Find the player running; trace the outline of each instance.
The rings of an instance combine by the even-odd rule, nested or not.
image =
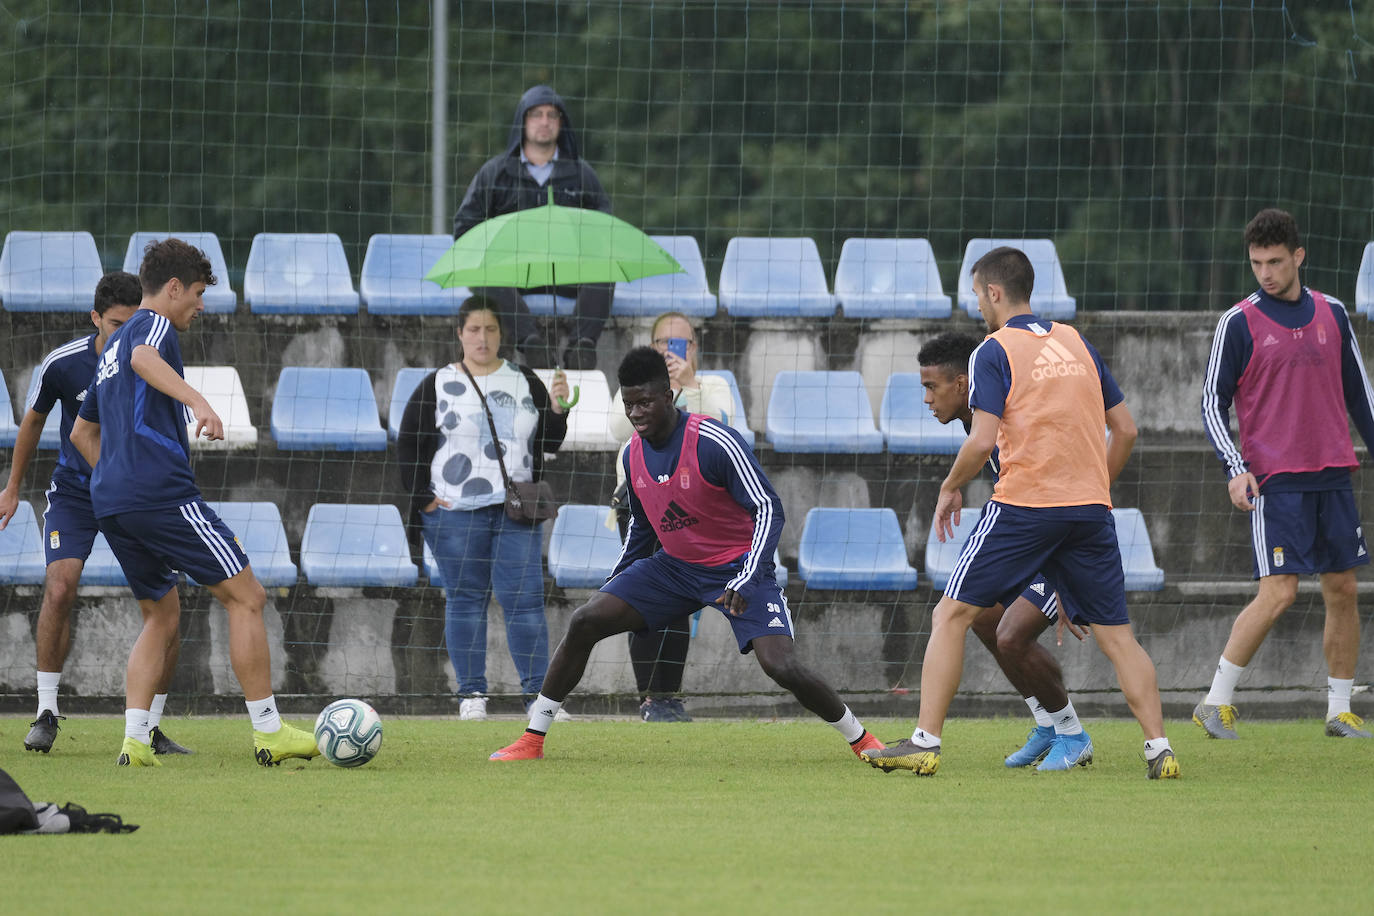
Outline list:
[[[47,416],[56,404],[61,404],[59,453],[49,485],[43,523],[46,575],[35,637],[36,649],[37,714],[23,742],[26,750],[48,753],[52,750],[62,717],[58,703],[58,688],[71,643],[71,611],[76,599],[79,581],[98,529],[90,498],[90,467],[69,441],[72,426],[94,374],[97,360],[111,334],[132,317],[142,298],[138,278],[121,270],[107,274],[97,283],[90,318],[97,331],[64,344],[48,354],[38,369],[39,383],[35,386],[19,428],[8,481],[0,496],[0,530],[4,529],[18,508],[20,485],[38,445]],[[180,647],[179,635],[167,647],[166,675],[159,684],[150,708],[151,744],[154,754],[188,754],[192,752],[166,736],[159,724]]]
[[[196,423],[196,436],[223,439],[223,424],[204,397],[185,382],[178,337],[203,309],[202,294],[216,280],[203,253],[177,238],[149,244],[140,271],[143,300],[134,315],[109,338],[70,438],[92,469],[91,494],[94,512],[142,610],[143,626],[128,659],[125,737],[116,763],[121,766],[161,766],[150,745],[150,706],[158,685],[167,678],[166,655],[179,627],[178,569],[207,587],[227,609],[230,661],[244,693],[254,730],[255,757],[261,765],[274,765],[290,757],[310,758],[319,754],[312,734],[282,723],[271,691],[269,649],[261,613],[267,598],[235,536],[201,498],[189,460],[186,407]]]
[[[625,409],[636,433],[624,454],[631,518],[622,555],[606,585],[573,614],[567,632],[550,661],[542,691],[530,707],[529,727],[516,742],[491,754],[492,761],[542,759],[545,736],[564,700],[580,680],[593,647],[602,639],[625,632],[659,628],[711,604],[727,616],[742,655],[752,651],[765,673],[838,731],[857,754],[884,746],[867,732],[833,689],[796,657],[790,611],[774,576],[773,558],[784,521],[780,500],[751,451],[737,432],[714,419],[677,410],[664,356],[647,346],[629,352],[617,371]],[[656,532],[662,549],[651,549]]]

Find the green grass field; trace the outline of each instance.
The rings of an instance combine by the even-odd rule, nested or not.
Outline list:
[[[48,757],[21,750],[29,717],[0,717],[0,763],[33,798],[118,813],[142,828],[134,834],[0,838],[5,894],[47,889],[43,910],[82,913],[149,906],[197,912],[714,912],[785,913],[940,912],[1369,912],[1366,872],[1374,850],[1374,743],[1325,739],[1319,721],[1244,723],[1242,742],[1208,742],[1192,724],[1170,723],[1184,779],[1160,784],[1144,779],[1138,728],[1126,720],[1089,720],[1098,758],[1091,768],[1062,775],[1006,770],[1000,760],[1024,734],[1024,720],[956,720],[948,724],[941,772],[933,778],[879,773],[856,760],[833,731],[816,721],[698,721],[688,725],[650,725],[624,720],[580,721],[555,727],[542,762],[495,764],[485,757],[520,734],[523,720],[482,722],[389,717],[380,757],[359,770],[337,769],[318,759],[265,770],[252,762],[248,726],[243,718],[172,719],[166,731],[198,752],[152,771],[114,768],[121,730],[118,718],[69,718]],[[913,723],[882,719],[868,723],[884,740],[902,737]]]

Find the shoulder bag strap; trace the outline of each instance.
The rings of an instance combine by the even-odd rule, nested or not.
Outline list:
[[[492,415],[485,396],[465,363],[460,359],[459,364],[470,381],[482,404],[493,440],[496,457],[505,487],[508,492],[512,491],[513,485],[505,467],[502,455],[503,453]]]

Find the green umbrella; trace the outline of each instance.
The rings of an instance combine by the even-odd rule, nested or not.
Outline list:
[[[445,288],[493,286],[527,288],[595,282],[632,281],[643,277],[684,271],[680,264],[651,238],[627,222],[600,211],[554,205],[550,187],[548,204],[499,216],[480,223],[461,236],[427,273],[426,278]]]

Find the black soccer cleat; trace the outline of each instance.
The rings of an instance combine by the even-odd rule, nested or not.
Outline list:
[[[179,744],[171,739],[155,725],[150,732],[150,744],[155,755],[177,754],[189,755],[195,752]]]
[[[51,710],[46,709],[41,712],[36,720],[31,723],[31,728],[25,739],[24,744],[26,750],[49,753],[54,743],[59,726],[57,722],[67,717],[55,715]]]

